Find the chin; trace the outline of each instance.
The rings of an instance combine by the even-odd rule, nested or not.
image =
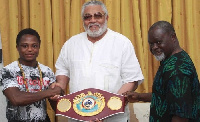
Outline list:
[[[164,53],[160,54],[162,55],[155,55],[153,56],[157,59],[155,60],[162,61],[166,58],[164,57],[166,57]]]
[[[34,61],[37,59],[35,58],[25,58],[25,61],[29,62]]]

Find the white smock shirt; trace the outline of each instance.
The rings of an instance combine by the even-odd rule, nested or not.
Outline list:
[[[121,34],[108,29],[104,37],[100,40],[94,43],[88,40],[86,32],[83,32],[70,38],[63,46],[60,53],[55,66],[56,68],[56,75],[64,75],[70,77],[69,86],[70,94],[84,89],[91,88],[95,88],[108,91],[116,94],[123,84],[130,82],[138,81],[139,85],[144,79],[141,69],[132,44],[129,39]],[[127,121],[129,117],[128,107],[126,106],[125,114],[120,114],[110,117],[103,122],[109,121],[107,122],[123,122],[123,119]]]

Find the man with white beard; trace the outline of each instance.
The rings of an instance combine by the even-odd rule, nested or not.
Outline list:
[[[200,86],[197,73],[194,65],[191,59],[187,53],[180,47],[175,31],[173,27],[169,22],[163,21],[158,21],[151,26],[148,32],[148,41],[151,52],[159,62],[160,61],[160,65],[153,82],[152,93],[145,93],[127,92],[123,94],[128,98],[129,102],[139,102],[137,101],[151,102],[150,109],[150,113],[149,122],[200,122]]]
[[[138,60],[136,56],[134,48],[130,40],[126,37],[119,33],[113,31],[107,27],[108,16],[108,12],[105,5],[100,1],[90,1],[85,3],[82,7],[81,15],[82,15],[83,24],[85,31],[72,37],[66,41],[61,50],[58,58],[55,65],[56,71],[57,85],[65,89],[69,82],[69,86],[70,94],[84,89],[91,88],[95,88],[108,91],[114,93],[121,94],[127,91],[133,91],[137,89],[138,85],[142,83],[144,79]],[[129,121],[129,111],[126,105],[124,114],[120,114],[109,117],[103,120],[105,122],[125,122]]]

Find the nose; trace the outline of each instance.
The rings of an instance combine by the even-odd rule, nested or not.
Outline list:
[[[97,19],[93,16],[92,16],[90,20],[90,22],[96,22]]]
[[[158,48],[158,44],[156,43],[152,43],[154,44],[150,44],[150,47],[153,51],[153,49],[157,49]]]
[[[33,47],[32,46],[28,46],[28,49],[26,50],[31,51],[33,50]]]

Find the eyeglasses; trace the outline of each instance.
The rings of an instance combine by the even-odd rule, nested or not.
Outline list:
[[[92,17],[94,17],[94,19],[98,20],[104,18],[102,17],[106,14],[105,13],[103,14],[99,12],[98,12],[93,15],[89,14],[85,14],[83,17],[83,20],[88,21],[89,21],[93,18]]]

